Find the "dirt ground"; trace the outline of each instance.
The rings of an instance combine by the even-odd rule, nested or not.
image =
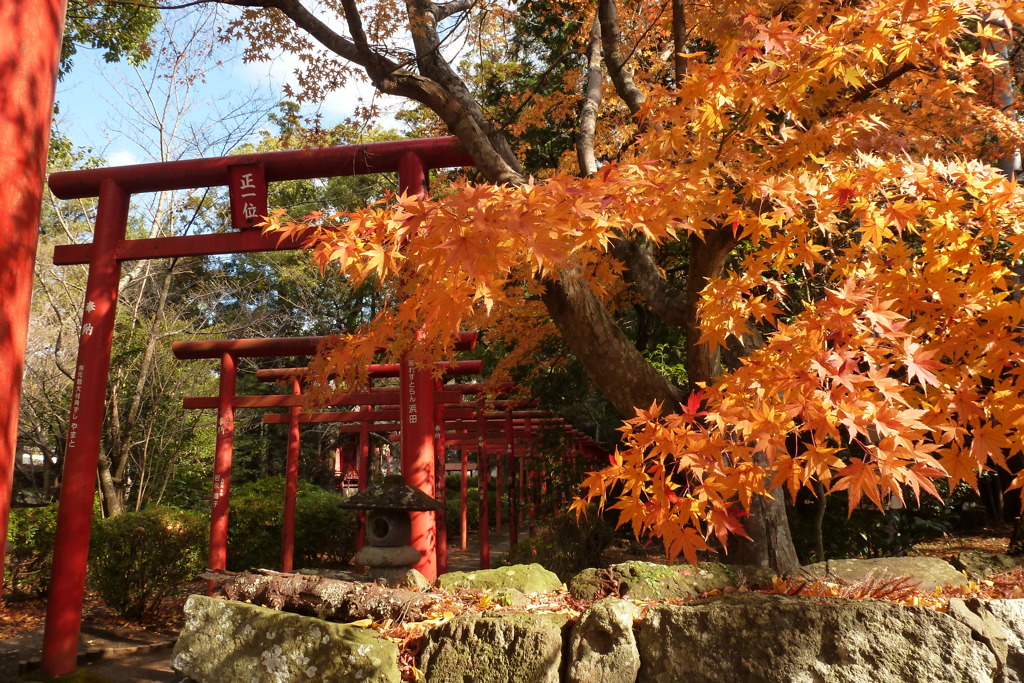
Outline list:
[[[145,623],[134,623],[118,618],[94,595],[87,595],[84,609],[80,645],[79,667],[75,673],[55,679],[44,677],[37,669],[42,646],[45,600],[9,601],[0,605],[0,683],[24,681],[58,681],[100,683],[178,683],[182,678],[172,670],[169,663],[175,638],[181,625],[182,607],[188,594],[202,591],[202,583],[196,583]],[[968,550],[996,553],[1005,553],[1008,542],[1005,529],[986,529],[971,535],[950,536],[919,544],[915,548],[920,554],[943,558]],[[479,545],[475,534],[471,534],[465,552],[454,546],[449,548],[449,571],[468,571],[479,568]],[[492,563],[508,550],[508,537],[492,533]],[[613,560],[636,559],[622,557]]]

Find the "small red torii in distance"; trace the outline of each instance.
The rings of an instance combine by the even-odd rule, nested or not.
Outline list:
[[[195,400],[184,398],[184,408],[217,408],[217,433],[212,494],[209,551],[209,568],[214,571],[226,569],[227,541],[230,492],[230,481],[234,428],[234,408],[239,407],[267,407],[263,405],[239,405],[245,402],[236,400],[235,391],[237,375],[236,362],[238,357],[270,357],[311,355],[331,337],[294,337],[290,338],[184,341],[172,343],[172,351],[177,359],[221,358],[220,383],[217,398]],[[293,449],[290,443],[286,472],[284,527],[282,546],[282,565],[291,569],[293,550],[295,502],[298,468],[298,440]],[[297,380],[293,379],[292,396],[241,397],[290,407],[297,416],[301,398]],[[458,351],[470,350],[476,345],[477,332],[460,332],[455,337],[454,349]],[[394,390],[394,402],[405,408],[407,393]],[[422,556],[432,560],[436,551],[429,547],[417,547]],[[473,366],[461,366],[466,371]]]

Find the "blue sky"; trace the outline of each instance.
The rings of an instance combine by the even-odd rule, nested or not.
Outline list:
[[[154,161],[154,143],[146,141],[154,135],[152,125],[141,124],[132,107],[144,106],[143,98],[139,97],[141,81],[138,73],[128,65],[104,63],[100,51],[81,49],[76,56],[73,70],[58,84],[56,96],[60,109],[55,126],[78,146],[90,148],[111,165]],[[291,75],[293,60],[285,54],[270,62],[248,64],[242,63],[240,46],[236,43],[216,44],[196,67],[204,72],[204,79],[196,82],[190,94],[192,109],[180,122],[187,128],[200,129],[212,139],[231,137],[227,127],[221,127],[221,135],[217,135],[218,121],[225,113],[251,103],[255,109],[273,109],[276,102],[283,98],[283,85]],[[352,86],[330,96],[317,107],[304,107],[304,113],[320,112],[326,125],[339,123],[351,114],[360,97],[369,97],[373,92],[369,85]],[[195,21],[175,14],[174,40],[183,41],[196,32]],[[182,148],[180,157],[215,156],[227,152],[217,143],[193,150]],[[140,72],[142,79],[151,79],[157,69],[153,64]],[[381,123],[387,127],[398,127],[391,117]]]

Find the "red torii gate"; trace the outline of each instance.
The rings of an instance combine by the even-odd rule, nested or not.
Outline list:
[[[327,337],[297,337],[289,338],[190,341],[172,343],[173,354],[180,359],[221,358],[219,394],[216,399],[184,398],[184,408],[217,407],[218,413],[208,563],[211,570],[226,570],[227,541],[234,426],[234,412],[235,404],[236,362],[239,357],[270,357],[312,355]],[[297,487],[299,446],[297,417],[300,407],[293,399],[289,404],[294,427],[290,429],[286,464],[285,493],[282,529],[282,548],[281,571],[291,571],[293,562],[295,505]],[[476,374],[483,368],[480,360],[443,364],[450,374]],[[454,350],[471,350],[476,342],[476,332],[464,332],[457,335]],[[367,369],[374,376],[399,376],[399,364],[387,365],[372,365]],[[292,378],[292,396],[299,394],[298,380]],[[426,554],[429,548],[417,548]],[[396,387],[395,398],[401,399]],[[262,398],[284,398],[279,395]],[[215,399],[217,405],[208,404]]]
[[[360,449],[363,454],[359,459],[359,488],[363,489],[368,481],[368,467],[367,438],[369,432],[399,433],[404,426],[397,422],[382,422],[397,419],[397,412],[392,410],[362,410],[343,412],[321,412],[300,414],[297,421],[301,423],[359,423],[340,427],[338,431],[356,433],[361,435]],[[479,408],[469,407],[464,403],[444,403],[438,400],[435,404],[435,427],[435,468],[439,465],[444,468],[445,439],[452,420],[464,421],[468,418],[479,416],[482,412]],[[437,553],[438,573],[445,573],[447,566],[447,541],[443,515],[439,515],[437,522],[438,536]],[[498,417],[504,422],[508,414],[523,417],[545,417],[550,414],[546,411],[515,411],[510,410],[497,413],[487,411],[482,415],[489,422]],[[466,497],[465,468],[463,468],[463,484],[461,494],[461,516],[462,532],[461,547],[465,550]],[[266,414],[263,422],[270,424],[292,424],[292,415],[276,414]],[[444,477],[436,477],[435,498],[444,502]],[[489,568],[489,548],[481,542],[481,568]],[[516,511],[510,518],[510,534],[512,539],[518,537]],[[454,385],[445,385],[439,394],[450,393],[447,389]],[[487,538],[487,532],[481,527],[481,538]],[[482,518],[481,525],[486,522],[486,518]],[[496,403],[516,403],[500,401]],[[486,496],[486,486],[482,493]]]
[[[66,449],[41,667],[45,674],[59,675],[73,671],[76,661],[98,455],[121,265],[124,260],[210,255],[300,248],[299,242],[265,235],[256,230],[136,240],[125,239],[131,194],[230,185],[233,226],[251,226],[258,218],[251,202],[266,204],[266,182],[398,171],[400,191],[412,194],[425,192],[427,172],[435,168],[472,165],[472,159],[464,153],[455,137],[264,153],[56,173],[48,181],[55,196],[62,199],[98,197],[94,243],[59,246],[54,253],[54,265],[89,264],[82,329],[74,381],[71,428]],[[403,447],[403,457],[413,485],[425,489],[432,478],[432,434],[421,429]],[[419,395],[429,404],[430,373],[403,366],[403,387],[408,387],[412,405]],[[20,257],[14,273],[30,278],[32,258]],[[424,515],[414,516],[414,533],[426,534]],[[21,37],[21,22],[4,15],[0,25],[14,25]],[[1,517],[8,515],[9,501],[3,501]],[[3,312],[14,321],[21,314]],[[24,240],[11,233],[14,244]]]

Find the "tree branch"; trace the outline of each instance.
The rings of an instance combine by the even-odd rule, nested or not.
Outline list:
[[[436,21],[440,22],[449,17],[460,12],[466,11],[472,8],[477,4],[477,0],[451,0],[453,1],[441,4],[433,4]]]
[[[597,11],[600,23],[605,63],[608,69],[608,73],[617,93],[634,116],[638,114],[645,97],[635,84],[622,56],[619,49],[620,42],[620,36],[617,18],[617,12],[614,0],[599,0]]]
[[[587,176],[597,173],[597,165],[594,147],[597,118],[601,100],[601,87],[605,75],[601,58],[601,28],[599,18],[595,15],[593,22],[586,56],[587,60],[587,82],[580,110],[580,126],[576,136],[577,155],[581,174]]]
[[[594,294],[583,278],[574,273],[563,272],[558,281],[545,281],[546,290],[542,298],[555,323],[570,349],[580,361],[597,387],[624,417],[634,416],[636,407],[648,407],[654,399],[663,402],[668,410],[676,410],[682,399],[682,392],[653,368],[626,336],[603,304]]]
[[[655,261],[652,244],[648,242],[632,241],[619,241],[613,246],[611,252],[613,256],[623,262],[627,269],[624,275],[625,279],[633,285],[645,300],[649,308],[667,325],[682,326],[686,324],[688,318],[687,293],[673,286],[662,274]]]

